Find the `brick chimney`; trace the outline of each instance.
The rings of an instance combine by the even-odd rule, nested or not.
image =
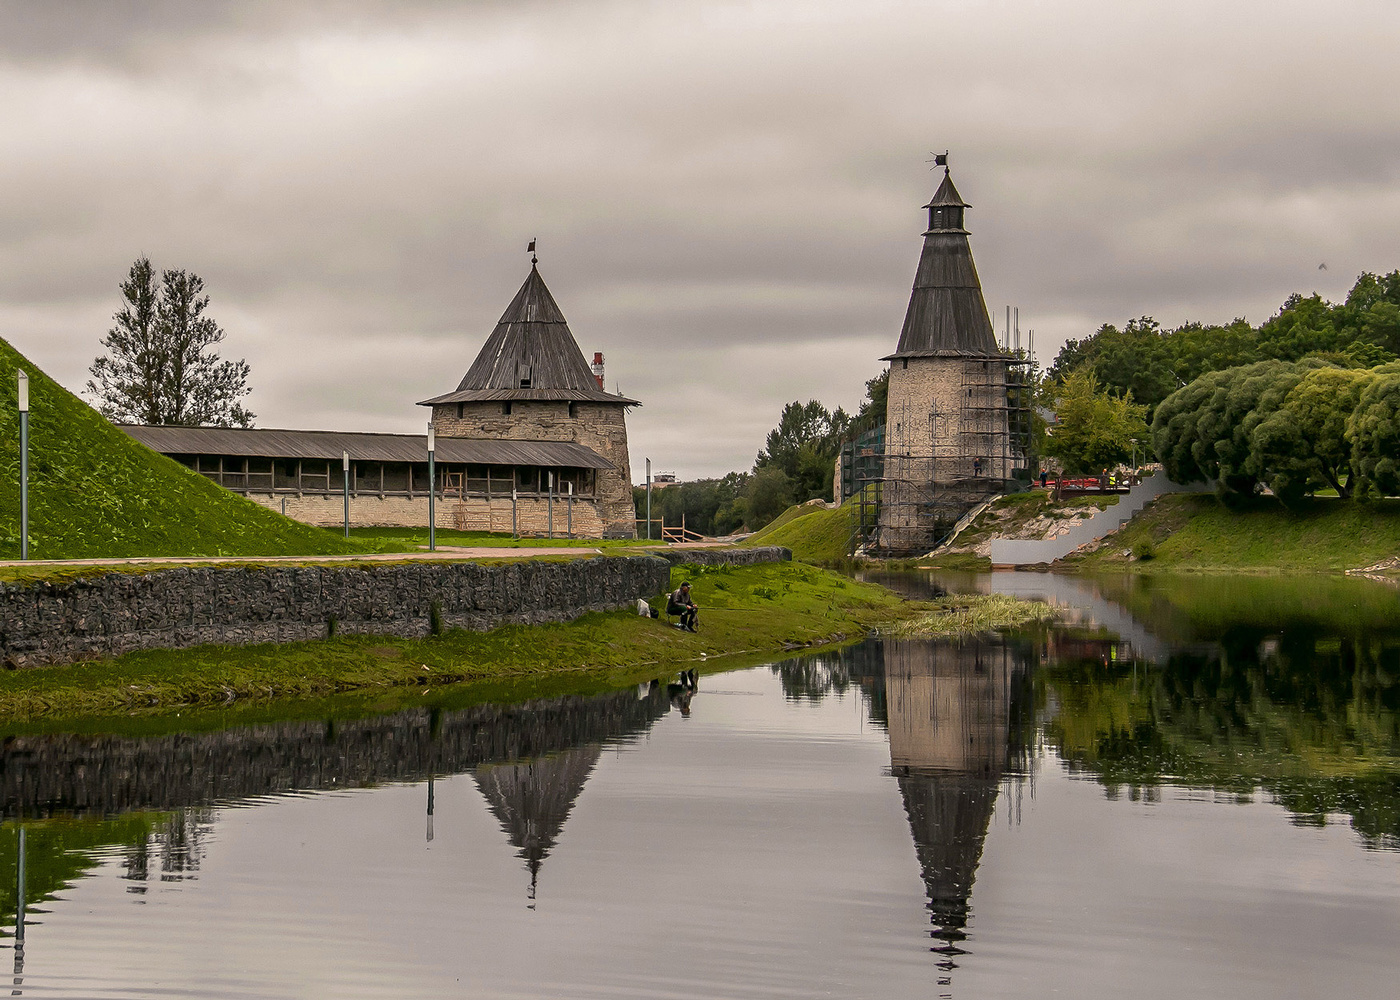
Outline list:
[[[598,384],[600,390],[605,390],[604,367],[604,357],[602,352],[595,352],[591,367],[592,372]]]

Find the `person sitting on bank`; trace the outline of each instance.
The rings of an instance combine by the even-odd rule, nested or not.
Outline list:
[[[667,614],[680,615],[680,626],[691,632],[697,632],[697,621],[698,607],[691,598],[690,591],[690,584],[686,582],[668,596]]]

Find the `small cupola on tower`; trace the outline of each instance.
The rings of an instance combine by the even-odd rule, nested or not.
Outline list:
[[[929,213],[929,229],[923,233],[924,243],[902,331],[895,354],[882,359],[939,356],[1000,357],[972,256],[964,214],[969,205],[960,197],[945,164],[945,175],[932,200],[925,207]]]
[[[927,233],[944,232],[967,233],[964,214],[969,205],[963,201],[951,179],[949,168],[945,166],[945,177],[930,203],[925,206],[929,213],[929,224]]]

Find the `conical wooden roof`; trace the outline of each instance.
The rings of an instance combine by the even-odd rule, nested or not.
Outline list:
[[[639,406],[637,401],[601,389],[573,336],[563,314],[533,263],[529,274],[454,392],[423,401],[421,405],[488,400],[532,399],[581,400]]]
[[[924,209],[950,206],[966,208],[971,206],[962,199],[951,179],[950,171],[945,168],[945,175],[943,181],[929,204],[925,205]]]
[[[930,210],[956,209],[957,228],[930,228],[924,235],[924,243],[897,351],[881,360],[941,356],[1002,357],[988,314],[970,248],[967,231],[961,226],[961,211],[968,207],[957,191],[947,172],[931,203],[923,207]]]
[[[599,744],[589,744],[546,756],[508,763],[483,765],[474,771],[473,777],[487,802],[530,874],[532,899],[542,864],[557,842],[565,821],[602,753]]]

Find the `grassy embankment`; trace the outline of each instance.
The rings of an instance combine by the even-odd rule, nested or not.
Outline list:
[[[853,500],[835,509],[830,509],[818,504],[805,504],[792,506],[771,523],[742,542],[746,546],[782,546],[791,549],[794,560],[825,566],[837,565],[849,560],[851,540],[858,524],[859,506]]]
[[[413,640],[349,636],[320,641],[249,647],[208,646],[189,650],[136,652],[110,661],[0,673],[0,719],[123,713],[135,709],[224,704],[233,701],[316,698],[351,689],[433,685],[564,672],[633,672],[751,650],[777,651],[842,641],[928,608],[907,602],[885,589],[805,566],[787,563],[738,568],[685,566],[672,571],[673,586],[689,578],[701,610],[701,632],[690,634],[629,611],[588,614],[571,623],[543,626],[506,626],[484,633],[449,630],[442,635]]]
[[[1104,508],[1116,500],[1116,496],[1085,496],[1053,501],[1046,491],[1034,490],[1001,497],[964,529],[950,551],[917,560],[917,566],[968,571],[990,570],[990,559],[970,550],[996,536],[1022,537],[1033,524]],[[836,509],[829,509],[816,503],[792,506],[773,522],[744,541],[743,545],[779,545],[792,549],[794,559],[822,566],[841,565],[849,560],[851,541],[858,527],[859,507],[853,500]]]
[[[0,340],[0,517],[0,559],[19,558],[19,424],[16,395],[16,369],[23,368],[30,377],[30,559],[165,556],[318,555],[368,551],[362,543],[347,542],[336,533],[303,525],[234,495],[170,459],[141,446],[47,376],[4,341]]]
[[[1386,500],[1363,504],[1331,498],[1311,498],[1287,507],[1274,498],[1262,497],[1227,504],[1212,495],[1170,494],[1157,500],[1091,552],[1065,559],[1063,565],[1082,571],[1199,572],[1337,572],[1369,566],[1400,554],[1400,500]]]
[[[362,636],[253,647],[216,646],[132,653],[113,660],[0,673],[0,719],[16,722],[41,718],[107,716],[298,699],[321,699],[346,691],[374,692],[436,688],[471,681],[507,682],[565,676],[616,685],[671,672],[704,660],[746,653],[771,654],[858,639],[870,631],[913,621],[901,634],[925,635],[988,630],[1029,620],[1024,606],[1004,607],[994,599],[959,597],[936,603],[910,602],[877,585],[857,582],[835,573],[793,562],[741,567],[682,566],[672,570],[672,587],[687,579],[701,608],[699,633],[684,632],[629,610],[588,614],[570,623],[536,626],[504,626],[485,633],[452,630],[420,639]]]

